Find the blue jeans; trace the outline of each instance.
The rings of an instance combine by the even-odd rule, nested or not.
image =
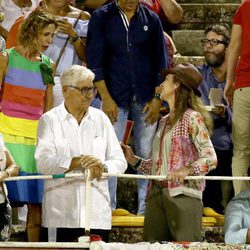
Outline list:
[[[114,125],[115,132],[119,141],[122,141],[125,129],[126,122],[129,114],[132,120],[134,121],[133,134],[135,149],[135,154],[140,157],[145,159],[149,159],[151,155],[152,144],[154,136],[156,131],[157,123],[152,126],[149,125],[144,122],[145,117],[145,113],[142,112],[143,106],[139,105],[136,101],[133,101],[129,109],[125,109],[119,107],[118,120]],[[137,183],[138,203],[138,214],[144,214],[145,208],[145,201],[147,190],[148,180],[137,179]],[[116,209],[116,199],[117,181],[117,177],[109,177],[109,190],[111,202],[111,206],[113,210]],[[137,174],[140,174],[139,170]]]

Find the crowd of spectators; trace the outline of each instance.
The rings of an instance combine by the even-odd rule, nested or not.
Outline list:
[[[174,24],[180,23],[183,17],[183,10],[176,0],[85,0],[77,9],[75,1],[61,0],[0,0],[0,78],[1,82],[0,143],[1,170],[0,175],[0,240],[9,240],[9,220],[3,215],[8,214],[10,204],[17,207],[27,204],[28,208],[26,223],[28,241],[75,241],[85,227],[85,184],[81,181],[51,180],[13,181],[3,184],[6,177],[19,176],[91,171],[93,190],[91,232],[102,236],[103,240],[108,241],[111,227],[111,216],[116,207],[117,177],[101,178],[103,172],[118,174],[125,172],[128,163],[140,174],[166,175],[169,179],[163,182],[142,180],[137,180],[138,206],[136,214],[145,215],[144,241],[201,241],[202,206],[210,207],[218,213],[225,214],[225,243],[250,243],[249,206],[249,181],[206,181],[188,181],[183,179],[189,175],[234,176],[247,176],[250,165],[250,118],[249,114],[250,60],[249,50],[250,36],[249,31],[250,0],[243,1],[234,15],[232,30],[226,25],[213,25],[206,28],[201,42],[206,63],[197,67],[187,63],[174,66],[174,55],[177,51],[171,37],[171,32],[165,28],[167,23]],[[127,119],[133,120],[133,152],[130,146],[118,142],[123,140]],[[161,118],[161,109],[167,102],[168,114]]]

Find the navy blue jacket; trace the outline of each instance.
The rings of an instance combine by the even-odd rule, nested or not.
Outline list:
[[[95,74],[95,81],[105,80],[106,85],[111,96],[115,101],[119,107],[128,108],[134,95],[138,103],[143,105],[151,99],[156,87],[163,81],[160,73],[162,69],[167,67],[167,53],[161,24],[159,18],[156,14],[140,4],[138,10],[132,18],[127,31],[115,0],[113,2],[100,8],[93,13],[89,23],[87,39],[87,65]]]

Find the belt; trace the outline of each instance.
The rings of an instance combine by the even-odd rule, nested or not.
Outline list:
[[[154,185],[161,188],[168,188],[168,181],[167,180],[161,181],[153,180],[152,183]]]

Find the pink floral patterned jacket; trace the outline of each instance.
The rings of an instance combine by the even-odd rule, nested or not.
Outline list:
[[[184,113],[183,117],[178,120],[173,130],[172,142],[169,159],[167,160],[168,164],[168,172],[172,171],[188,165],[192,166],[194,170],[194,175],[204,175],[217,166],[217,157],[203,119],[200,113],[188,108]],[[185,180],[183,184],[178,184],[168,181],[168,189],[171,196],[175,196],[181,194],[197,198],[202,199],[202,193],[205,187],[205,180]],[[150,174],[156,171],[152,171],[152,160],[142,160],[139,169],[143,174]],[[159,126],[160,130],[164,124],[170,120],[168,115],[161,119]]]

